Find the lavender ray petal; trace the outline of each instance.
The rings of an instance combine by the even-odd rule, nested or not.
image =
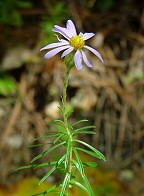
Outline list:
[[[61,46],[68,45],[70,43],[68,42],[56,42],[58,43],[53,43],[46,46],[40,49],[40,51],[47,49],[49,49]]]
[[[68,30],[71,35],[72,36],[76,36],[77,35],[76,28],[74,24],[71,20],[68,20],[66,26]]]
[[[61,46],[63,47],[59,47],[52,50],[46,53],[44,57],[47,59],[49,59],[53,57],[55,55],[61,51],[66,49],[70,47],[71,46]]]
[[[84,33],[83,38],[82,36],[83,40],[85,40],[89,39],[95,35],[94,33]]]
[[[91,47],[90,47],[86,45],[83,47],[89,50],[97,56],[102,62],[103,64],[104,62],[104,61],[100,53],[96,50]]]
[[[65,57],[66,56],[75,49],[73,48],[75,47],[71,47],[69,48],[63,52],[61,58]]]
[[[79,36],[82,38],[84,34],[81,32],[80,31]]]
[[[85,63],[88,67],[92,67],[92,64],[91,63],[88,59],[85,53],[85,52],[82,51],[82,53],[83,59]]]
[[[70,40],[69,36],[65,33],[64,32],[57,29],[58,28],[53,28],[52,30],[57,33],[61,34],[63,36],[67,39]]]
[[[55,26],[52,30],[55,32],[59,33],[69,40],[72,36],[71,35],[67,28],[64,28],[57,25],[55,25]]]
[[[83,66],[82,65],[82,55],[80,51],[78,49],[74,56],[74,61],[77,69],[80,70],[81,70]]]

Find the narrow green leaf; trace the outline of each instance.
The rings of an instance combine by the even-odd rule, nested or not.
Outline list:
[[[16,169],[17,170],[28,169],[33,168],[33,165],[25,165],[27,166],[22,166]]]
[[[53,150],[60,146],[65,144],[67,142],[65,141],[63,142],[62,142],[54,146],[40,154],[34,158],[31,162],[32,163],[37,160],[39,159]]]
[[[78,162],[77,162],[79,166],[80,174],[81,172],[82,177],[84,177],[84,168],[81,160],[77,150],[74,148],[73,149],[75,154]]]
[[[52,124],[57,125],[57,124],[61,125],[65,127],[65,125],[63,121],[59,120],[55,120],[50,122],[47,124]]]
[[[74,164],[73,168],[74,167],[75,167],[79,170],[80,170],[78,162],[76,160],[72,159],[72,161]],[[75,169],[75,171],[76,171],[76,170]]]
[[[66,155],[65,155],[58,161],[57,162],[53,168],[40,180],[39,185],[40,185],[53,173],[57,168],[64,160]]]
[[[77,147],[75,147],[76,149],[84,152],[90,155],[99,159],[100,158],[98,154],[97,156],[97,153],[92,151],[87,150],[83,148]]]
[[[32,148],[40,146],[44,146],[44,144],[34,144],[27,147]]]
[[[90,196],[94,196],[94,194],[88,179],[87,178],[85,174],[84,175],[84,180],[87,186],[87,190]]]
[[[66,173],[62,186],[62,190],[61,191],[60,196],[63,196],[65,191],[70,178],[70,173]]]
[[[88,122],[88,120],[86,119],[82,119],[84,120],[80,120],[72,124],[72,127],[80,123],[84,122]]]
[[[93,162],[83,162],[83,165],[87,167],[96,167],[97,165],[97,163]]]
[[[97,134],[93,131],[80,131],[76,133],[74,134]],[[74,135],[73,132],[72,135]]]
[[[60,185],[61,184],[56,184],[58,185],[55,185],[47,190],[41,193],[32,195],[33,196],[42,196],[47,194],[53,191],[59,187]]]
[[[56,164],[44,177],[40,180],[39,185],[40,185],[53,173],[57,168]]]
[[[66,154],[64,155],[57,161],[57,165],[60,165],[66,157]]]
[[[58,140],[61,140],[59,139],[65,135],[67,134],[61,133],[60,133],[58,137],[57,137],[53,143],[55,144]]]
[[[56,161],[52,161],[54,162],[47,162],[39,164],[35,164],[34,166],[34,170],[36,168],[39,168],[49,166],[54,165],[58,162]]]
[[[74,140],[74,141],[82,144],[87,147],[93,151],[97,154],[97,158],[101,159],[105,161],[106,161],[106,160],[103,154],[93,147],[85,142],[84,142],[80,140]],[[92,156],[93,156],[93,155],[92,154]]]
[[[82,130],[91,129],[96,127],[94,126],[93,126],[89,125],[91,126],[86,126],[79,128],[74,131],[73,131],[72,135],[74,135]]]
[[[53,165],[57,163],[57,161],[52,161],[54,162],[47,162],[39,164],[34,164],[23,166],[20,167],[15,170],[19,170],[32,168],[35,169],[35,168],[39,168],[48,166]]]
[[[56,122],[63,124],[65,126],[64,122],[61,120],[57,120],[59,119],[53,121]]]
[[[94,194],[88,179],[87,178],[84,172],[84,167],[80,157],[76,149],[74,147],[74,151],[78,162],[77,162],[76,166],[78,169],[80,171],[81,175],[83,178],[83,179],[87,186],[87,190],[90,196],[94,196]],[[77,167],[77,166],[78,164],[80,166]]]
[[[80,188],[88,193],[88,191],[86,187],[80,183],[76,181],[74,181],[74,185],[75,184],[80,187]]]

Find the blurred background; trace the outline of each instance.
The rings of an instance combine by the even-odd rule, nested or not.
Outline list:
[[[77,71],[74,67],[69,79],[68,96],[68,102],[74,109],[71,119],[71,123],[81,119],[89,119],[89,124],[97,126],[93,131],[97,134],[93,136],[83,135],[81,138],[95,147],[99,150],[106,156],[107,162],[103,164],[100,160],[95,160],[99,167],[85,170],[90,180],[96,196],[107,196],[128,195],[140,196],[144,195],[144,94],[144,1],[124,0],[119,1],[113,0],[43,0],[39,1],[33,0],[0,0],[0,41],[1,45],[0,50],[0,195],[9,196],[26,196],[38,193],[43,191],[53,184],[61,180],[61,174],[57,172],[50,178],[42,186],[38,186],[39,179],[47,172],[46,168],[41,170],[27,170],[15,171],[18,167],[29,164],[32,159],[41,152],[45,150],[48,146],[29,148],[29,146],[35,144],[34,139],[48,133],[52,130],[47,123],[53,120],[62,118],[57,107],[60,105],[63,86],[63,81],[65,70],[65,66],[59,55],[57,55],[48,61],[43,58],[44,54],[39,51],[42,47],[57,40],[52,31],[54,24],[65,26],[67,19],[73,20],[77,27],[77,32],[94,32],[97,34],[87,43],[91,46],[97,49],[103,56],[105,63],[103,64],[95,57],[88,53],[89,57],[94,66],[89,70],[85,65],[82,71]],[[48,156],[44,156],[38,163],[54,160],[60,152],[56,152]],[[84,193],[74,188],[72,195],[78,196]],[[83,159],[92,159],[82,154]]]

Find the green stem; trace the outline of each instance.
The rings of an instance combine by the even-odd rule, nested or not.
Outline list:
[[[68,80],[69,75],[70,71],[68,70],[67,69],[66,74],[64,81],[64,86],[63,93],[62,104],[63,116],[65,125],[68,126],[68,124],[66,114],[66,102],[67,94]]]
[[[70,129],[69,130],[68,122],[68,118],[66,112],[66,101],[67,95],[68,79],[70,71],[71,70],[67,68],[66,73],[66,75],[64,81],[64,87],[63,91],[62,106],[63,118],[66,130],[69,137],[70,144],[70,148],[69,161],[69,166],[68,170],[71,177],[72,169],[72,144],[73,140]]]

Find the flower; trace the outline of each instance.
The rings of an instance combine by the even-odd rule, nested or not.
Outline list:
[[[70,20],[68,20],[66,24],[66,28],[55,25],[53,29],[53,31],[60,34],[65,38],[68,40],[63,39],[59,39],[58,35],[57,37],[59,42],[55,43],[52,43],[42,48],[41,51],[47,49],[53,49],[45,54],[45,58],[48,59],[52,58],[55,55],[61,51],[64,51],[61,56],[61,58],[65,57],[73,51],[75,52],[74,56],[74,60],[76,68],[79,70],[81,70],[83,66],[82,63],[83,61],[88,67],[92,67],[92,65],[90,61],[88,59],[85,52],[84,53],[84,49],[88,49],[90,51],[94,54],[103,62],[103,59],[99,52],[93,48],[86,45],[85,46],[85,41],[89,39],[95,35],[94,33],[84,33],[84,35],[81,31],[78,36],[76,30],[74,23]]]

